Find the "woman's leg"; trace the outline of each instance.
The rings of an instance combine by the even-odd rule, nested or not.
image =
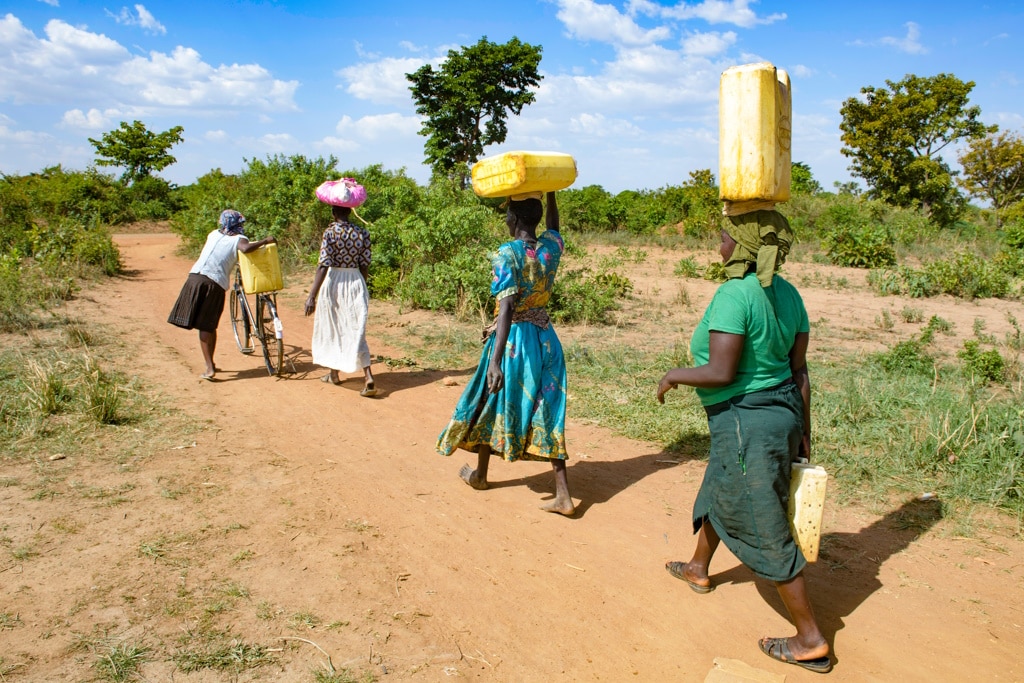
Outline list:
[[[788,639],[789,650],[797,660],[808,660],[828,656],[829,647],[817,624],[807,593],[805,580],[802,571],[797,576],[788,581],[776,583],[779,594],[797,630],[797,634]],[[762,639],[762,646],[768,638]]]
[[[575,514],[575,507],[571,498],[569,491],[567,479],[567,469],[565,460],[557,459],[552,459],[551,463],[554,471],[556,488],[555,499],[546,505],[542,506],[541,509],[549,512],[553,512],[569,516]]]
[[[685,563],[675,561],[666,563],[666,568],[674,574],[681,574],[685,581],[696,587],[711,588],[711,583],[709,577],[709,568],[710,562],[720,542],[720,538],[708,519],[705,516],[698,532],[697,543],[691,560]]]
[[[199,337],[201,348],[206,366],[206,369],[202,376],[209,379],[214,377],[216,371],[213,358],[215,350],[217,338],[217,334],[216,330],[211,332],[199,330]]]
[[[478,448],[478,462],[476,470],[471,469],[468,464],[464,464],[460,470],[459,475],[465,482],[475,489],[480,490],[485,490],[488,488],[487,475],[491,451],[490,444],[482,445]]]

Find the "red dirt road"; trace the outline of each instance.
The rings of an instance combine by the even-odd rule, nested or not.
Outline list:
[[[716,591],[698,596],[664,570],[665,560],[689,558],[693,543],[688,515],[704,468],[702,462],[667,463],[659,448],[574,421],[569,414],[569,481],[580,513],[572,520],[538,510],[554,491],[550,469],[541,463],[493,463],[493,489],[477,493],[456,477],[468,453],[445,459],[432,450],[464,383],[464,374],[375,368],[379,397],[359,398],[360,379],[352,375],[340,388],[322,383],[308,352],[312,322],[300,312],[306,283],[294,283],[279,299],[288,354],[296,372],[283,379],[268,378],[260,360],[237,353],[225,314],[220,331],[217,382],[199,381],[202,364],[196,336],[168,325],[165,320],[190,264],[175,254],[177,238],[162,233],[117,237],[129,275],[85,296],[75,314],[114,322],[139,359],[132,371],[167,395],[178,408],[212,422],[188,449],[164,450],[142,465],[153,479],[175,475],[214,488],[218,494],[195,504],[151,498],[109,528],[124,535],[122,556],[108,548],[101,559],[78,558],[83,587],[109,562],[131,562],[143,534],[239,524],[242,530],[203,538],[201,559],[191,561],[190,578],[223,576],[248,586],[253,604],[265,600],[285,615],[308,610],[345,627],[290,630],[279,620],[256,620],[253,606],[239,608],[228,620],[251,642],[298,635],[330,652],[334,664],[372,672],[381,680],[580,681],[703,681],[716,658],[736,659],[794,682],[824,678],[765,658],[757,648],[757,637],[792,633],[773,586],[754,577],[723,548],[711,569]],[[834,649],[833,681],[1024,681],[1024,545],[1019,538],[981,529],[978,538],[961,538],[924,503],[909,502],[876,510],[840,509],[833,498],[826,509],[826,561],[811,565],[806,573],[819,620]],[[326,658],[311,647],[284,650],[278,667],[243,674],[268,680],[311,680],[310,668]],[[171,633],[181,621],[115,605],[113,620]],[[400,318],[394,308],[371,302],[369,341],[373,354],[401,356],[378,342],[374,332]],[[31,611],[21,608],[26,628],[0,633],[0,643],[24,652],[34,647]],[[178,570],[139,564],[139,582],[172,585]],[[146,669],[146,680],[228,680],[184,675],[165,662]],[[56,648],[26,671],[58,679]],[[44,592],[45,577],[22,575],[17,582]],[[243,547],[252,553],[245,562],[229,562]],[[459,386],[442,383],[447,373]]]

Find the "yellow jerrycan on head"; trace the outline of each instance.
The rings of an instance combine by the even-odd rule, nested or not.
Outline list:
[[[575,159],[569,154],[554,152],[511,151],[478,160],[472,167],[471,172],[473,189],[478,196],[492,198],[524,194],[534,192],[551,192],[567,188],[575,181],[577,174]]]
[[[720,84],[719,115],[719,156],[720,198],[729,201],[765,200],[781,202],[790,199],[791,153],[791,88],[788,73],[766,62],[731,67],[722,73]]]

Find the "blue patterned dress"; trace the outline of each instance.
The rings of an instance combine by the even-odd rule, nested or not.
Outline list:
[[[439,436],[436,448],[441,455],[449,455],[458,448],[476,452],[482,444],[489,444],[493,453],[509,461],[567,459],[564,433],[566,405],[566,369],[561,345],[552,325],[542,326],[519,318],[530,317],[531,309],[544,309],[550,298],[556,273],[564,247],[560,233],[546,229],[532,249],[519,240],[502,244],[492,259],[494,275],[490,292],[497,298],[496,314],[502,298],[515,297],[513,319],[501,364],[504,375],[503,387],[496,395],[487,391],[487,367],[493,351],[495,335],[490,333],[483,347],[478,367],[459,400],[449,424]]]

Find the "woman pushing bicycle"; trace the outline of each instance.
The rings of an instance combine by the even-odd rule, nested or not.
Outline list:
[[[217,338],[217,329],[224,306],[225,294],[231,285],[231,275],[238,261],[238,252],[249,253],[263,246],[277,242],[273,236],[251,243],[244,234],[245,217],[236,210],[228,209],[220,213],[219,228],[209,234],[201,254],[193,266],[186,281],[168,318],[169,323],[185,329],[198,329],[200,345],[205,363],[205,370],[199,377],[209,381],[214,379],[217,370],[213,359]]]

